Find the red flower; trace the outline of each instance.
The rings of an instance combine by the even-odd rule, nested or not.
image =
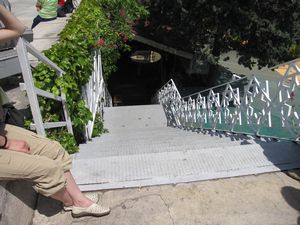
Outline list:
[[[97,47],[101,47],[104,46],[105,42],[106,41],[102,38],[99,38],[96,44]]]
[[[128,40],[128,36],[126,35],[124,35],[123,42],[126,42]]]

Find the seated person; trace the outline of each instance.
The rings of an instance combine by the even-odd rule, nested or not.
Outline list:
[[[33,23],[31,27],[31,30],[41,22],[50,21],[56,19],[57,15],[57,0],[38,0],[36,4],[36,8],[38,12],[38,15],[33,19]]]
[[[111,210],[107,207],[101,206],[97,204],[98,196],[87,196],[82,193],[76,183],[70,171],[71,167],[71,158],[59,143],[38,135],[25,129],[4,123],[4,118],[2,105],[0,103],[0,180],[27,180],[34,183],[34,189],[41,194],[55,199],[61,201],[64,205],[65,210],[72,210],[73,217],[79,217],[88,215],[95,216],[100,216],[108,214]],[[0,30],[0,43],[6,42],[19,37],[24,31],[26,27],[0,4],[0,19],[3,23],[5,27]]]

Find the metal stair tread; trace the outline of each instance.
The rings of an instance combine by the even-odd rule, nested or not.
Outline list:
[[[84,159],[75,159],[73,171],[75,175],[76,181],[80,184],[82,189],[101,188],[101,189],[110,188],[117,188],[141,185],[152,185],[161,183],[167,183],[199,180],[232,176],[236,176],[271,171],[276,171],[300,164],[300,157],[299,146],[289,142],[275,142],[273,143],[245,145],[241,148],[238,146],[224,146],[205,149],[192,150],[172,152],[148,153],[144,154],[117,156],[111,156],[102,158]],[[281,154],[284,148],[285,154]]]
[[[168,142],[164,143],[147,143],[149,144],[141,143],[131,143],[124,145],[117,145],[119,144],[111,145],[101,145],[97,148],[94,147],[92,151],[88,150],[93,147],[88,145],[86,149],[82,148],[79,154],[74,155],[77,158],[87,158],[85,159],[96,157],[104,157],[111,156],[132,155],[150,153],[172,152],[179,151],[195,150],[202,149],[208,149],[220,146],[226,144],[226,146],[241,146],[241,143],[237,141],[232,143],[228,144],[228,142],[221,142],[217,143],[215,142],[211,143],[210,141],[199,143],[177,143],[169,144]],[[253,144],[251,143],[245,143],[242,145]]]
[[[135,106],[124,106],[120,107],[104,108],[104,126],[113,133],[114,132],[122,131],[128,129],[132,130],[132,129],[152,127],[160,127],[166,125],[166,119],[161,105],[139,105]]]

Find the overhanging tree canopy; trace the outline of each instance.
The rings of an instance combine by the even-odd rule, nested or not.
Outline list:
[[[138,26],[139,32],[150,35],[152,38],[161,42],[196,54],[198,58],[207,60],[212,63],[216,63],[220,54],[233,50],[237,51],[239,55],[239,63],[250,68],[256,61],[252,58],[256,58],[259,66],[270,66],[299,56],[300,32],[300,0],[278,0],[254,1],[232,0],[225,1],[217,0],[144,0],[143,3],[147,5],[150,12],[150,17]]]

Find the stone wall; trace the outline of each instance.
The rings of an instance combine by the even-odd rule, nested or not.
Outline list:
[[[31,225],[37,200],[37,195],[33,188],[31,183],[23,181],[1,181],[0,184],[0,225]]]

